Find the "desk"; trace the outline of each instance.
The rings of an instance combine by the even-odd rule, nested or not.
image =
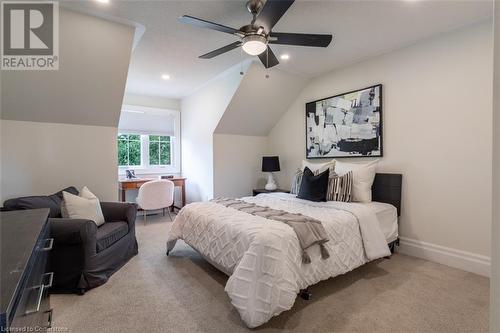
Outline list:
[[[126,202],[126,190],[139,189],[141,185],[149,181],[158,180],[158,178],[137,178],[133,179],[119,179],[119,186],[120,198],[122,202]],[[168,180],[172,181],[176,187],[181,187],[181,209],[185,205],[186,201],[185,180],[187,179],[184,177],[175,177],[173,178],[169,178]]]

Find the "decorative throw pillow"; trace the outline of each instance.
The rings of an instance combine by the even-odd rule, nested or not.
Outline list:
[[[79,196],[64,191],[63,194],[64,201],[62,203],[61,208],[62,218],[81,219],[86,219],[94,221],[98,227],[105,222],[98,198],[85,186],[81,191]]]
[[[305,167],[302,178],[300,189],[297,198],[318,202],[323,201],[328,201],[326,196],[328,188],[329,173],[329,169],[326,170],[318,175],[314,175],[314,173],[307,167]]]
[[[290,191],[291,194],[298,194],[298,191],[299,193],[303,173],[301,169],[297,169],[297,170],[294,176],[293,175]]]
[[[327,201],[334,201],[351,202],[351,195],[353,180],[353,174],[351,170],[342,176],[335,175],[335,176],[329,178],[327,194]]]
[[[323,163],[312,163],[306,160],[302,160],[302,171],[304,171],[306,167],[310,169],[313,173],[318,174],[323,172],[328,169],[330,170],[329,176],[332,177],[335,175],[335,166],[336,162],[337,161],[333,160]]]
[[[338,161],[336,161],[335,172],[339,175],[343,175],[352,170],[353,183],[352,188],[352,201],[359,202],[372,202],[372,195],[371,190],[375,176],[376,172],[376,168],[378,160],[370,162],[362,164],[354,163],[349,163]]]

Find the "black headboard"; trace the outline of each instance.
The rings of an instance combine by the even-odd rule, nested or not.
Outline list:
[[[377,173],[375,177],[374,182],[372,188],[372,200],[374,201],[386,203],[393,205],[397,208],[398,216],[402,215],[401,214],[401,204],[402,182],[402,174],[382,173]]]

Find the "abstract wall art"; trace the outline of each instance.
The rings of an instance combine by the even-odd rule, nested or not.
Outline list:
[[[382,138],[382,84],[311,102],[306,104],[306,157],[310,159],[319,158],[364,157],[381,157],[383,153]]]

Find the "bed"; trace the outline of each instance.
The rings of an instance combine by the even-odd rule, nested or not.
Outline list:
[[[306,250],[311,262],[305,264],[297,235],[289,225],[257,216],[213,202],[197,202],[182,208],[174,222],[167,239],[167,254],[173,250],[177,240],[182,239],[214,266],[229,276],[225,290],[246,325],[251,328],[259,326],[292,307],[299,292],[320,281],[346,273],[370,261],[389,256],[398,240],[397,222],[401,207],[401,174],[377,174],[372,189],[373,203],[312,202],[284,193],[261,194],[255,197],[240,198],[243,202],[310,217],[320,221],[330,239],[324,245],[328,252],[328,257],[323,255],[323,250],[318,246],[312,246]]]

